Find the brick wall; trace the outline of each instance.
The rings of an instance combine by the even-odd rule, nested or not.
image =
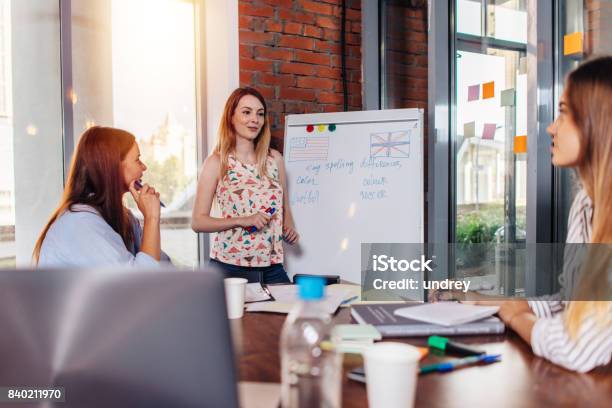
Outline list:
[[[612,54],[612,0],[585,0],[585,50],[587,55],[596,54]]]
[[[341,24],[341,0],[239,0],[240,86],[253,86],[262,92],[269,105],[274,147],[281,149],[284,129],[284,114],[343,111],[340,32]],[[360,0],[346,0],[346,59],[349,110],[362,110],[361,91],[361,19]]]

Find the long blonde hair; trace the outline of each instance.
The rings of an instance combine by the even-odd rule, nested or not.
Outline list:
[[[566,89],[569,109],[573,119],[579,129],[580,145],[578,173],[583,186],[593,203],[593,230],[591,242],[595,244],[612,244],[612,164],[612,74],[612,55],[590,60],[582,64],[568,76]],[[587,315],[594,314],[601,324],[610,324],[610,303],[606,300],[610,299],[610,267],[612,263],[612,245],[592,245],[589,251],[573,296],[577,301],[571,301],[565,316],[565,320],[568,331],[574,338],[578,335],[581,324]]]
[[[232,118],[242,97],[249,95],[256,97],[261,103],[264,109],[264,124],[255,140],[256,167],[260,176],[264,177],[268,177],[266,163],[268,158],[271,138],[271,134],[266,103],[263,97],[256,89],[248,87],[241,87],[234,90],[228,99],[225,105],[219,128],[217,144],[213,152],[219,153],[220,161],[220,177],[222,180],[228,170],[228,158],[231,153],[234,153],[236,144],[236,136],[234,127],[232,123]]]

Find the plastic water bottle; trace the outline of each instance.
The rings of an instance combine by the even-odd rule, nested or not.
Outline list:
[[[332,408],[339,408],[341,404],[341,389],[342,355],[333,349],[334,339],[331,338],[332,329],[331,316],[320,306],[324,296],[324,279],[317,277],[303,277],[298,280],[300,301],[289,314],[284,324],[281,335],[282,404],[282,408],[315,408],[319,407]]]

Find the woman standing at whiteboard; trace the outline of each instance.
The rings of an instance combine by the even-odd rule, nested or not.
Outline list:
[[[196,232],[216,233],[211,247],[211,264],[218,267],[228,276],[247,278],[249,282],[260,281],[264,283],[287,283],[289,279],[283,267],[283,238],[290,244],[297,243],[299,236],[295,229],[286,193],[286,175],[282,155],[270,147],[271,135],[265,100],[259,92],[251,87],[237,88],[227,100],[220,124],[217,144],[213,152],[205,161],[201,171],[193,210],[192,229]],[[210,216],[214,198],[222,216],[218,217]]]

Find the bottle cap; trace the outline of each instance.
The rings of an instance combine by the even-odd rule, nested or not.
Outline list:
[[[446,349],[446,345],[449,340],[450,339],[438,336],[430,336],[428,340],[428,345],[431,347],[438,348],[436,349],[444,350]]]
[[[323,298],[324,294],[324,285],[325,281],[322,277],[314,276],[302,276],[297,279],[297,282],[299,290],[299,298],[302,300],[319,300]]]

